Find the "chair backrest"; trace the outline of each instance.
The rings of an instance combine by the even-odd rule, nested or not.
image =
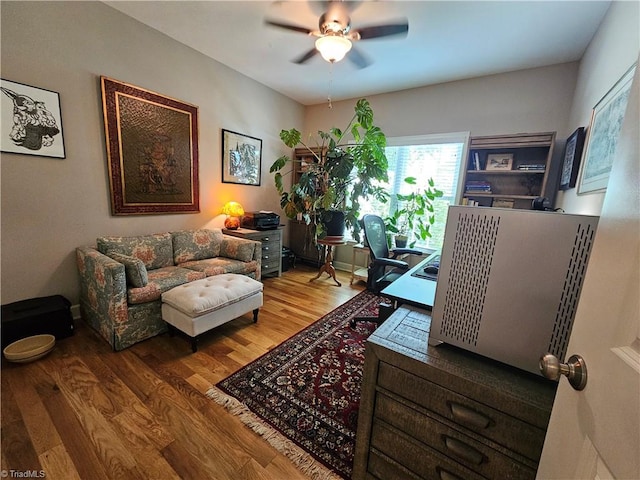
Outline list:
[[[383,219],[377,215],[367,214],[363,216],[361,221],[365,237],[370,251],[370,255],[373,260],[380,258],[389,258],[389,251],[387,241],[386,230]]]

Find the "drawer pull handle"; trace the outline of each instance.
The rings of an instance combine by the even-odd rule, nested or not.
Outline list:
[[[484,459],[484,455],[474,448],[454,438],[444,435],[443,437],[446,448],[452,453],[458,457],[474,465],[480,465]]]
[[[263,241],[267,241],[268,242],[269,241],[269,237],[265,237],[261,240]]]
[[[439,467],[436,468],[436,469],[439,476],[441,480],[463,480],[462,478],[457,475],[453,474],[450,472]]]
[[[474,427],[484,429],[488,427],[491,423],[491,419],[482,414],[462,405],[451,402],[449,405],[452,414],[454,418]]]
[[[269,250],[269,247],[267,246],[263,246],[263,250]]]

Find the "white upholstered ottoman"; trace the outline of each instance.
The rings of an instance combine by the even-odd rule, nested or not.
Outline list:
[[[165,322],[191,337],[192,352],[197,352],[197,336],[253,310],[253,322],[257,322],[259,308],[263,305],[263,284],[244,275],[232,274],[220,274],[178,286],[162,294],[162,317]]]

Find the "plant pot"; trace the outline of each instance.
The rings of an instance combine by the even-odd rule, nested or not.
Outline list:
[[[324,225],[326,233],[326,237],[337,240],[344,238],[345,228],[345,217],[344,212],[340,211],[328,211],[323,213],[322,218],[322,222]]]
[[[408,237],[405,235],[396,235],[395,238],[395,244],[396,248],[406,248],[408,240]]]

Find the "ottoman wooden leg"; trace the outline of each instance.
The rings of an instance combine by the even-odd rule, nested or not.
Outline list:
[[[196,337],[192,337],[191,340],[191,348],[193,353],[196,353],[198,348],[197,341],[198,343],[198,338]]]
[[[258,315],[259,309],[257,308],[253,310],[253,323],[257,323],[258,319]]]

